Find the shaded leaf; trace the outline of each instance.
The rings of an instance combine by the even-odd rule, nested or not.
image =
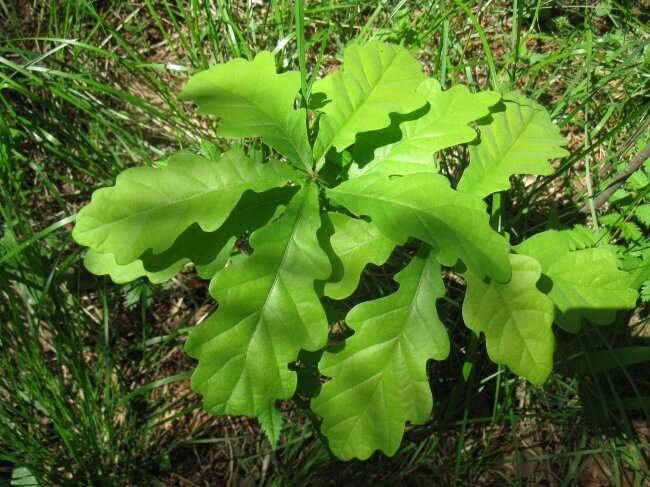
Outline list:
[[[509,246],[505,239],[490,227],[485,203],[473,196],[457,192],[450,188],[448,180],[439,174],[423,173],[388,179],[370,174],[349,180],[326,192],[332,201],[345,207],[356,215],[368,215],[383,234],[398,244],[404,243],[408,237],[415,237],[433,246],[436,257],[443,265],[454,266],[459,259],[475,273],[482,277],[489,276],[502,283],[510,279]]]
[[[510,188],[510,176],[518,174],[549,175],[554,170],[548,162],[549,159],[565,157],[569,153],[560,146],[567,145],[567,140],[559,134],[559,127],[553,123],[546,109],[529,99],[514,92],[503,94],[502,101],[490,110],[491,115],[477,122],[482,136],[479,141],[470,144],[470,163],[463,173],[457,189],[462,192],[472,193],[482,198],[490,194]]]
[[[280,219],[258,230],[251,235],[250,244],[254,250],[252,256],[244,259],[218,273],[211,283],[210,291],[220,303],[217,311],[190,333],[186,345],[187,354],[199,360],[191,382],[192,388],[203,395],[205,409],[214,414],[239,414],[256,416],[273,407],[276,400],[291,398],[296,386],[296,374],[288,369],[288,364],[296,359],[300,350],[316,350],[323,347],[327,341],[328,325],[324,311],[314,288],[314,280],[327,278],[330,272],[329,259],[318,243],[316,233],[321,223],[319,211],[318,188],[312,184],[301,189],[293,198]]]
[[[395,277],[401,286],[394,294],[355,306],[347,315],[346,322],[356,333],[347,339],[341,351],[324,353],[319,367],[322,373],[332,379],[323,385],[321,392],[311,403],[312,409],[324,418],[321,429],[328,438],[330,447],[337,457],[346,460],[355,457],[365,460],[378,448],[388,455],[395,454],[400,444],[406,420],[420,425],[430,417],[433,405],[426,367],[428,359],[444,360],[448,355],[450,346],[446,330],[437,315],[435,303],[445,292],[439,265],[427,250],[413,258],[410,264]]]
[[[646,363],[650,362],[650,347],[646,346],[623,346],[604,350],[589,350],[589,353],[581,354],[570,360],[571,370],[581,374],[593,374],[597,372],[620,369],[627,366]]]
[[[353,293],[357,286],[362,272],[365,266],[370,263],[377,265],[385,263],[396,244],[388,239],[372,224],[360,219],[353,218],[341,213],[329,212],[323,215],[323,219],[328,221],[323,226],[331,229],[328,233],[329,242],[327,246],[323,244],[324,249],[328,247],[331,252],[332,274],[324,284],[324,295],[334,299],[344,299]]]
[[[159,254],[153,254],[150,250],[141,256],[145,268],[150,271],[164,268],[168,263],[181,259],[192,262],[195,266],[200,277],[207,279],[212,278],[219,270],[223,268],[233,248],[234,239],[258,229],[277,217],[296,191],[295,187],[272,188],[262,193],[257,193],[253,191],[246,191],[241,198],[224,223],[216,230],[212,232],[204,232],[198,224],[194,224],[181,234],[170,248]]]
[[[156,255],[171,247],[178,237],[194,223],[198,224],[204,232],[211,232],[221,227],[246,190],[259,192],[284,185],[299,174],[288,166],[275,161],[264,164],[254,163],[239,150],[233,149],[223,155],[219,161],[210,160],[198,155],[184,152],[173,155],[164,168],[139,167],[126,170],[118,176],[115,186],[95,191],[90,204],[78,213],[73,235],[77,242],[103,254],[113,254],[117,263],[122,265],[131,263],[150,249]]]
[[[488,354],[493,362],[506,365],[515,373],[523,376],[534,384],[543,384],[552,370],[555,339],[551,329],[554,315],[553,302],[543,293],[537,289],[536,285],[541,275],[541,266],[535,259],[527,256],[510,254],[510,259],[512,266],[512,278],[508,283],[485,282],[470,272],[466,273],[467,287],[462,310],[464,321],[468,327],[477,333],[484,332]]]
[[[313,95],[324,94],[330,101],[319,109],[323,114],[319,120],[319,130],[314,146],[314,158],[319,161],[333,145],[339,152],[353,144],[358,133],[383,128],[391,125],[389,113],[407,113],[424,105],[426,100],[415,91],[423,79],[422,67],[407,50],[399,46],[377,42],[372,42],[365,46],[352,45],[346,48],[342,69],[314,83],[312,91]]]

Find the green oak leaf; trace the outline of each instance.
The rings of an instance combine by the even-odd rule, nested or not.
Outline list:
[[[321,245],[331,252],[332,274],[324,284],[323,295],[339,300],[344,299],[352,294],[357,287],[363,269],[369,263],[380,265],[386,262],[395,246],[395,243],[388,239],[371,223],[336,212],[328,212],[323,215],[323,228],[329,228],[326,237],[330,241]]]
[[[511,254],[510,259],[512,266],[512,278],[508,283],[486,282],[469,272],[465,274],[467,289],[462,310],[464,321],[468,327],[477,333],[484,332],[488,355],[493,362],[506,365],[515,373],[523,376],[531,382],[539,385],[543,384],[552,370],[555,340],[552,330],[554,311],[554,304],[547,295],[537,289],[536,284],[541,276],[541,266],[533,257]]]
[[[485,203],[472,195],[463,194],[451,189],[448,180],[439,174],[425,173],[417,173],[389,179],[371,174],[351,179],[326,192],[334,203],[344,206],[356,215],[368,215],[383,234],[398,244],[404,243],[408,237],[415,237],[433,246],[438,261],[444,265],[454,266],[459,258],[473,272],[482,277],[489,276],[500,282],[506,282],[510,279],[509,246],[506,240],[490,227]]]
[[[350,176],[376,171],[389,175],[402,175],[419,172],[438,172],[438,166],[433,162],[434,153],[442,149],[474,140],[477,134],[475,129],[469,126],[470,123],[489,114],[489,108],[500,100],[501,94],[489,91],[472,94],[464,85],[456,85],[443,92],[438,81],[428,78],[418,88],[418,92],[427,99],[429,108],[426,114],[413,120],[406,120],[399,125],[402,135],[401,139],[396,142],[386,145],[385,136],[382,131],[360,134],[354,148],[355,154],[375,153],[372,161]]]
[[[160,284],[173,278],[190,262],[194,263],[199,276],[204,279],[210,279],[221,269],[225,266],[231,255],[236,240],[235,236],[229,236],[221,229],[214,232],[203,232],[197,224],[193,224],[180,236],[170,249],[160,254],[154,255],[149,252],[145,253],[142,257],[128,264],[118,264],[112,254],[101,254],[89,249],[84,258],[84,265],[89,272],[98,275],[109,275],[114,282],[120,284],[130,282],[140,277],[146,277],[154,284]],[[190,247],[178,242],[186,240],[193,243]],[[202,258],[210,258],[205,264],[197,264]],[[203,245],[215,243],[214,247]]]
[[[124,265],[133,262],[150,249],[156,255],[171,247],[176,240],[190,225],[197,223],[204,232],[211,232],[221,227],[246,190],[260,192],[286,185],[288,181],[301,175],[285,164],[274,161],[263,164],[253,162],[237,149],[231,149],[217,162],[192,153],[182,152],[172,156],[165,167],[155,168],[147,166],[128,169],[118,176],[115,186],[98,190],[94,193],[90,204],[79,212],[73,234],[75,240],[101,254],[113,254],[117,264]]]
[[[200,278],[210,279],[224,266],[230,257],[236,239],[245,233],[253,231],[263,226],[276,217],[295,192],[295,187],[282,187],[269,190],[262,193],[246,191],[221,227],[213,232],[204,232],[196,222],[182,232],[169,249],[155,255],[150,250],[141,255],[139,259],[126,265],[117,264],[112,254],[102,254],[89,250],[84,259],[84,264],[89,271],[99,275],[109,274],[114,282],[119,283],[129,282],[144,275],[153,283],[160,283],[172,278],[190,261],[195,267]]]
[[[549,175],[554,170],[548,162],[549,159],[565,157],[569,153],[560,146],[567,145],[567,140],[559,134],[559,127],[553,123],[548,113],[542,106],[519,94],[511,92],[503,95],[502,101],[491,109],[491,115],[477,122],[481,135],[479,140],[469,144],[470,161],[458,184],[457,189],[462,192],[471,193],[483,198],[490,194],[510,188],[510,176],[518,174]]]
[[[241,198],[224,223],[216,230],[212,232],[204,232],[198,224],[194,224],[181,234],[170,248],[158,255],[148,251],[140,257],[148,271],[163,269],[168,263],[182,259],[193,263],[200,277],[210,279],[223,267],[233,248],[233,241],[247,232],[251,232],[267,224],[280,214],[284,207],[295,193],[296,187],[283,187],[268,190],[262,193],[257,193],[253,191],[246,191]],[[221,256],[223,250],[226,250],[225,259]]]
[[[438,317],[435,303],[445,292],[440,266],[426,250],[414,257],[407,267],[395,276],[401,287],[394,294],[375,300],[358,304],[347,315],[346,322],[355,332],[339,352],[325,352],[318,369],[332,379],[324,384],[319,395],[311,401],[312,410],[325,418],[320,429],[328,438],[330,447],[337,457],[345,460],[355,457],[366,460],[377,448],[390,456],[396,452],[400,444],[406,420],[420,425],[429,419],[432,409],[432,397],[427,375],[427,363],[429,359],[443,360],[449,355],[450,343],[444,326]]]
[[[277,400],[290,398],[296,389],[296,373],[288,369],[288,364],[296,359],[301,349],[316,351],[327,343],[328,323],[314,286],[315,281],[326,279],[331,271],[327,255],[319,246],[317,232],[321,224],[317,187],[312,183],[299,190],[278,220],[254,232],[248,241],[254,250],[252,255],[219,272],[212,281],[210,291],[220,303],[217,311],[191,332],[186,343],[186,353],[199,361],[191,381],[192,388],[203,396],[205,409],[214,414],[237,414],[255,416],[267,413]]]
[[[144,266],[141,260],[136,260],[128,264],[122,265],[116,263],[113,254],[102,254],[89,249],[84,256],[83,263],[87,270],[96,275],[109,275],[112,281],[118,284],[122,284],[130,282],[140,277],[146,276],[153,284],[159,284],[167,281],[179,273],[186,263],[184,261],[175,262],[166,268],[160,271],[147,271]]]
[[[300,72],[292,71],[281,74],[276,73],[274,57],[270,52],[262,51],[256,55],[253,61],[235,59],[223,64],[219,64],[192,76],[179,95],[181,99],[194,101],[197,105],[199,114],[218,115],[222,120],[218,135],[229,138],[260,137],[269,145],[295,163],[299,163],[309,171],[314,166],[307,134],[306,109],[294,110],[294,103],[301,86]]]
[[[554,263],[559,255],[563,255],[572,250],[577,250],[572,245],[572,240],[570,236],[570,232],[551,230],[547,230],[534,235],[513,248],[517,253],[527,255],[535,258],[540,264],[542,268],[542,273]]]
[[[550,279],[548,295],[561,313],[555,320],[568,331],[579,331],[584,319],[598,325],[606,325],[612,323],[618,310],[635,308],[638,293],[631,288],[632,278],[630,274],[617,269],[617,258],[610,249],[598,247],[570,252],[558,257],[555,263],[544,270],[544,275]]]
[[[565,232],[549,230],[534,236],[513,248],[517,253],[533,257],[540,263],[543,276],[538,286],[548,295],[558,310],[554,321],[568,331],[578,332],[585,319],[597,325],[607,325],[614,321],[617,310],[634,308],[639,294],[632,288],[633,275],[618,269],[616,251],[608,246],[571,250],[572,242]]]
[[[319,109],[323,114],[319,120],[319,130],[314,145],[314,157],[317,161],[325,156],[332,145],[339,152],[353,144],[358,133],[383,128],[391,125],[389,113],[407,113],[423,106],[427,101],[415,91],[424,78],[422,67],[407,50],[399,46],[377,42],[372,42],[365,46],[351,45],[345,49],[342,69],[315,82],[311,93],[325,95],[330,101]]]

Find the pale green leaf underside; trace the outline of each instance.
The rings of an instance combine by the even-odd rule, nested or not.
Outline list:
[[[171,247],[179,236],[194,223],[198,224],[204,232],[212,232],[221,226],[235,207],[245,191],[250,190],[260,192],[285,185],[300,174],[285,164],[274,161],[264,164],[257,163],[249,159],[239,150],[233,149],[223,155],[218,162],[187,152],[183,152],[173,155],[164,168],[140,167],[128,169],[118,176],[115,186],[98,190],[94,193],[90,204],[78,213],[73,235],[76,241],[102,254],[113,254],[117,263],[123,265],[133,262],[148,250],[155,254],[161,253]]]
[[[477,122],[481,133],[480,140],[469,145],[470,163],[463,174],[457,188],[461,192],[471,193],[482,198],[490,194],[510,188],[510,176],[518,174],[549,175],[554,170],[547,160],[564,157],[569,153],[560,146],[566,145],[567,140],[560,135],[558,126],[553,123],[547,111],[538,104],[517,93],[511,92],[503,95],[502,102],[493,108],[490,116]]]
[[[433,162],[434,153],[443,149],[474,140],[477,134],[475,130],[469,126],[470,123],[489,114],[489,108],[501,99],[498,93],[489,91],[472,94],[464,85],[457,85],[445,91],[441,90],[439,82],[429,78],[419,86],[418,91],[429,103],[429,111],[420,118],[402,122],[399,126],[402,133],[402,139],[392,144],[377,147],[373,160],[359,171],[356,175],[377,171],[387,175],[402,175],[421,172],[438,172],[437,165]],[[365,142],[361,136],[355,148],[361,143],[360,151],[368,150],[368,146],[381,145],[381,141],[370,140]],[[382,136],[381,132],[374,132],[371,137],[378,140]]]
[[[436,257],[443,265],[454,266],[459,258],[471,270],[482,277],[489,276],[502,283],[510,280],[509,246],[505,239],[490,227],[484,203],[476,197],[451,190],[447,179],[438,174],[420,173],[390,179],[369,175],[352,179],[326,192],[332,201],[345,207],[358,216],[367,215],[383,234],[398,244],[404,243],[408,237],[415,237],[433,246]]]
[[[424,78],[421,66],[406,49],[399,46],[376,42],[372,42],[365,46],[351,45],[345,51],[342,69],[316,82],[311,90],[314,94],[323,93],[330,101],[320,109],[323,113],[319,121],[319,131],[314,146],[314,158],[319,161],[333,145],[338,152],[353,144],[358,133],[383,128],[390,125],[389,113],[407,113],[424,105],[426,100],[415,91]]]
[[[634,308],[639,294],[632,288],[633,275],[618,269],[616,253],[612,248],[605,246],[571,251],[572,243],[565,232],[546,231],[532,237],[514,248],[515,252],[533,257],[541,264],[543,277],[540,283],[540,288],[547,293],[559,312],[555,319],[558,324],[570,331],[578,331],[585,318],[594,324],[605,325],[613,321],[618,310]]]
[[[434,258],[425,253],[414,257],[410,264],[395,277],[401,286],[394,294],[355,306],[347,315],[346,322],[356,333],[346,340],[345,347],[339,352],[325,352],[319,366],[320,371],[332,379],[322,387],[321,393],[311,401],[312,410],[324,417],[321,430],[329,439],[329,446],[338,457],[345,460],[355,457],[366,460],[377,448],[391,456],[399,448],[406,421],[422,424],[429,418],[432,408],[432,400],[426,366],[429,359],[444,360],[448,355],[450,346],[446,330],[437,315],[435,301],[445,293],[440,267]]]
[[[552,330],[554,311],[553,302],[543,293],[537,289],[536,284],[541,275],[541,267],[535,259],[526,256],[511,254],[512,278],[508,283],[485,282],[469,272],[465,275],[467,282],[467,289],[462,309],[463,317],[467,326],[477,333],[481,332],[485,333],[488,355],[493,362],[506,365],[515,373],[523,376],[534,384],[543,384],[552,370],[555,339]]]
[[[286,156],[290,160],[301,165],[308,170],[312,169],[313,162],[306,127],[306,113],[304,109],[294,110],[294,103],[300,88],[300,73],[295,71],[277,74],[273,54],[263,50],[251,61],[235,59],[223,64],[216,65],[191,77],[179,95],[181,99],[194,101],[197,105],[199,114],[217,115],[223,120],[219,130],[219,136],[231,138],[262,137],[266,143]]]
[[[358,285],[361,274],[365,266],[370,263],[377,265],[385,263],[396,244],[385,237],[373,224],[360,219],[356,219],[341,213],[330,212],[323,215],[333,232],[329,240],[329,246],[334,254],[331,259],[332,265],[332,274],[324,285],[324,295],[334,299],[344,299],[353,293]]]
[[[238,414],[256,416],[273,407],[276,400],[292,397],[296,386],[296,374],[288,369],[288,364],[296,359],[300,350],[316,350],[323,347],[327,341],[328,325],[324,310],[314,289],[314,281],[328,278],[330,271],[329,259],[317,242],[317,231],[321,224],[317,187],[312,184],[301,189],[293,198],[280,219],[254,232],[249,240],[254,254],[215,275],[211,289],[220,305],[216,312],[192,331],[186,344],[187,353],[199,361],[191,382],[193,389],[203,395],[205,409],[214,414]]]

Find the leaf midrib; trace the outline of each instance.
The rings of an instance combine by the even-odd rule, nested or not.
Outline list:
[[[378,368],[377,372],[365,378],[361,381],[329,398],[327,402],[331,401],[342,394],[348,393],[352,389],[360,387],[381,375],[376,384],[371,398],[360,409],[361,413],[357,414],[344,439],[347,443],[357,424],[367,412],[367,406],[371,403],[379,388],[382,387],[382,399],[385,395],[383,393],[384,377],[386,370],[392,368],[394,360],[399,360],[398,355],[404,361],[408,363],[404,354],[398,354],[398,351],[403,349],[402,339],[411,344],[406,335],[405,330],[411,326],[412,316],[417,313],[417,307],[418,297],[425,281],[424,276],[427,266],[425,261],[419,274],[418,282],[412,294],[412,299],[406,304],[396,309],[392,309],[372,317],[375,319],[380,316],[384,316],[399,310],[402,323],[398,332],[390,338],[363,348],[364,353],[376,348],[383,346],[390,348],[390,353],[386,354],[382,365]],[[399,409],[402,413],[398,421],[404,422],[409,420],[406,407]],[[337,369],[355,356],[353,354],[336,364]],[[395,301],[402,297],[398,295],[400,289],[393,296]],[[391,433],[388,433],[385,438],[389,438]],[[396,417],[388,413],[388,417]],[[378,447],[372,446],[383,450],[382,446]],[[417,381],[411,380],[412,385]],[[334,426],[342,422],[338,421]],[[387,402],[382,400],[383,405]],[[409,373],[409,378],[413,378]],[[387,408],[383,408],[387,413]]]
[[[334,143],[340,135],[348,126],[364,105],[380,84],[390,68],[392,68],[395,61],[399,56],[401,54],[393,52],[394,56],[390,60],[376,82],[371,84],[371,88],[362,98],[361,102],[357,105],[346,119],[341,127],[336,131],[334,133],[329,143],[325,144],[321,158],[324,157],[334,144]],[[325,113],[325,120],[331,128],[333,128],[331,123],[329,123],[332,118],[331,113]],[[353,74],[340,73],[341,79],[343,79],[346,75],[357,81]],[[403,83],[405,80],[395,80],[390,83]],[[367,79],[366,73],[363,70],[364,67],[362,62],[362,68],[363,76]],[[348,92],[344,89],[345,96],[349,102]],[[333,113],[343,113],[342,110]]]
[[[373,344],[363,349],[364,352],[380,347],[386,344],[393,349],[390,353],[390,356],[385,358],[384,365],[380,368],[378,373],[383,373],[389,366],[390,359],[395,355],[397,349],[402,348],[399,346],[395,346],[401,344],[402,337],[405,336],[405,331],[410,325],[413,315],[417,314],[417,306],[418,298],[425,281],[424,274],[427,268],[426,263],[423,263],[422,269],[419,273],[418,282],[412,294],[412,298],[408,303],[373,316],[369,319],[376,319],[394,313],[404,317],[400,320],[403,324],[397,333],[385,340]],[[401,294],[406,294],[404,290],[398,295],[399,291],[404,288],[400,287],[395,294],[387,296],[385,299],[392,298],[395,302],[402,298]],[[355,356],[351,355],[335,364],[339,367]],[[350,324],[348,325],[353,329],[356,329]],[[367,382],[364,379],[360,384]],[[371,378],[378,374],[373,374]]]

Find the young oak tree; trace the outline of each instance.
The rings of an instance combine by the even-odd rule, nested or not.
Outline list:
[[[216,415],[230,414],[256,416],[274,445],[279,439],[283,419],[276,405],[298,393],[311,398],[310,408],[322,418],[321,430],[339,459],[367,458],[378,449],[391,456],[399,447],[406,422],[421,424],[430,417],[433,402],[427,374],[427,361],[447,358],[450,348],[447,332],[436,311],[436,301],[445,295],[441,267],[455,268],[468,283],[462,311],[465,324],[476,333],[484,332],[489,358],[536,384],[543,384],[552,369],[554,346],[553,324],[575,332],[586,322],[608,324],[617,310],[634,308],[637,296],[631,275],[617,268],[616,253],[608,247],[576,248],[566,232],[544,231],[515,246],[490,226],[485,197],[509,189],[511,175],[549,175],[553,170],[548,160],[565,156],[565,141],[543,107],[517,93],[471,92],[461,84],[444,91],[437,81],[422,74],[421,65],[402,47],[373,41],[365,46],[352,45],[345,50],[342,68],[314,83],[311,106],[316,121],[308,127],[307,108],[294,108],[301,83],[299,72],[277,73],[272,53],[260,52],[253,60],[235,59],[192,76],[179,96],[197,104],[199,114],[219,116],[221,138],[258,138],[271,149],[266,161],[253,160],[237,145],[222,154],[211,144],[204,143],[200,154],[181,150],[159,167],[139,167],[123,170],[112,187],[96,190],[89,205],[79,212],[72,237],[89,248],[84,263],[95,274],[109,274],[118,284],[146,275],[154,284],[170,279],[191,261],[202,278],[211,280],[209,289],[219,308],[189,334],[185,349],[198,363],[191,380],[192,388],[203,396],[204,409]],[[394,278],[400,287],[392,294],[356,304],[344,318],[353,335],[329,347],[330,325],[321,299],[342,300],[354,293],[366,264],[385,264],[394,249],[407,243],[419,245],[408,263]],[[434,153],[457,144],[469,144],[470,161],[455,189],[440,171]],[[307,380],[297,392],[299,366],[310,362],[322,375],[322,387],[310,387]],[[248,234],[251,252],[225,267],[237,239]]]

